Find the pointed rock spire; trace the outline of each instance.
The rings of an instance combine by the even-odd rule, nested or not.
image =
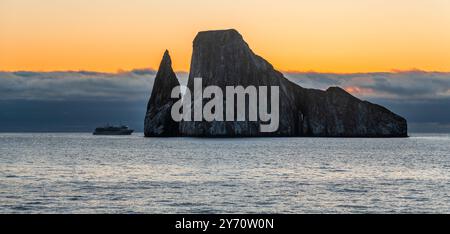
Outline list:
[[[178,100],[171,98],[171,93],[172,89],[180,85],[176,76],[172,68],[172,62],[168,51],[166,50],[164,54],[155,79],[151,96],[148,102],[144,125],[144,133],[146,137],[174,137],[179,135],[179,129],[178,131],[179,124],[172,119],[171,112],[172,105]]]

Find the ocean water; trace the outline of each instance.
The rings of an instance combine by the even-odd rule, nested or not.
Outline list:
[[[140,133],[130,136],[93,136],[88,133],[2,133],[0,137],[0,213],[349,213],[450,213],[450,135],[414,135],[410,138],[400,139],[381,139],[291,138],[202,139],[198,138],[146,139]]]

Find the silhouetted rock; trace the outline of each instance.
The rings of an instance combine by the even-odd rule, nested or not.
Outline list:
[[[151,96],[148,102],[144,125],[144,133],[146,137],[172,137],[179,136],[179,123],[174,121],[171,116],[171,110],[172,106],[178,99],[171,99],[171,93],[173,88],[179,86],[179,83],[171,65],[171,59],[167,50],[165,52],[155,79]]]
[[[175,100],[170,100],[170,92],[178,83],[170,65],[165,65],[164,58],[158,73],[149,106],[146,121],[146,136],[162,136],[166,134],[173,136],[218,137],[247,137],[270,136],[290,137],[297,136],[326,137],[407,137],[407,123],[405,119],[378,105],[360,100],[338,87],[332,87],[325,91],[303,88],[288,80],[269,63],[259,56],[255,55],[237,31],[233,30],[225,30],[200,32],[195,38],[188,84],[190,91],[194,90],[194,78],[201,77],[203,87],[214,85],[219,87],[225,92],[227,86],[269,86],[279,86],[280,95],[279,110],[280,121],[278,131],[267,133],[260,132],[260,121],[217,121],[209,122],[205,121],[195,122],[188,121],[179,123],[179,132],[176,123],[170,120],[170,108]],[[224,98],[224,116],[226,103]],[[190,99],[194,102],[194,94]]]
[[[325,91],[309,89],[305,89],[289,81],[269,63],[261,57],[254,54],[242,37],[236,30],[229,30],[200,32],[195,39],[188,84],[190,91],[194,88],[193,77],[202,77],[203,86],[215,85],[221,87],[224,91],[226,86],[280,86],[280,123],[278,131],[271,133],[260,133],[260,123],[247,121],[243,122],[236,121],[232,122],[217,121],[213,122],[182,122],[180,126],[181,134],[185,136],[218,137],[284,136],[374,137],[407,137],[407,124],[405,119],[380,106],[359,100],[340,88],[333,87]]]
[[[325,91],[306,89],[298,91],[298,95],[299,107],[304,114],[304,118],[302,131],[302,135],[307,136],[352,137],[407,137],[407,123],[405,119],[395,114],[383,107],[366,101],[362,101],[351,95],[344,90],[338,87],[331,87]]]

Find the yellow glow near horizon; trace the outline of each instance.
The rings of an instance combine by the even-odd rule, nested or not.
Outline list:
[[[176,70],[189,70],[192,47],[192,41],[198,31],[215,29],[236,28],[256,53],[264,57],[278,69],[286,71],[309,71],[345,73],[419,69],[431,71],[450,71],[450,1],[446,0],[249,0],[236,1],[219,0],[32,0],[0,0],[0,70],[32,70],[39,71],[62,70],[87,70],[112,72],[137,68],[157,68],[164,50],[169,49]]]

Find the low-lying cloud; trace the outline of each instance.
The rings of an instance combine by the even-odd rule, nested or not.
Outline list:
[[[57,101],[72,100],[106,99],[110,100],[123,99],[134,100],[144,98],[151,88],[153,84],[154,72],[150,71],[127,72],[114,74],[105,73],[87,72],[82,71],[80,72],[47,72],[43,73],[37,72],[4,72],[0,73],[0,98],[4,100],[53,100]]]
[[[152,88],[156,71],[148,69],[137,69],[128,72],[112,73],[104,73],[84,71],[52,72],[0,72],[0,98],[4,100],[12,99],[17,100],[65,100],[69,99],[82,100],[96,98],[112,100],[121,99],[134,100],[148,97]],[[450,73],[414,71],[406,72],[378,73],[335,74],[331,73],[285,73],[286,77],[292,81],[306,88],[326,89],[331,86],[339,86],[358,97],[371,99],[376,98],[407,100],[422,100],[445,99],[450,98]],[[182,83],[186,83],[187,73],[181,72],[177,74]]]
[[[346,74],[318,73],[287,73],[286,76],[292,81],[304,87],[311,88],[325,89],[331,86],[339,86],[345,89],[349,92],[361,98],[379,98],[405,100],[445,99],[450,98],[450,73],[436,72],[409,71],[404,72],[382,73],[368,73]]]
[[[136,69],[131,71],[115,73],[104,73],[85,71],[44,72],[29,72],[25,71],[13,72],[0,72],[0,99],[5,100],[52,100],[56,101],[73,100],[84,100],[97,99],[112,100],[137,100],[148,98],[151,92],[156,71],[149,69]],[[181,71],[177,76],[182,80],[186,80],[187,74]]]
[[[115,73],[104,73],[85,71],[47,72],[0,72],[0,131],[29,131],[33,128],[37,131],[57,131],[90,130],[97,125],[103,123],[128,123],[137,130],[141,130],[147,101],[151,93],[156,71],[149,69],[137,69],[130,71]],[[293,73],[286,72],[285,76],[292,81],[306,88],[326,89],[331,86],[340,86],[359,98],[383,105],[395,112],[405,117],[412,126],[419,131],[450,131],[450,73],[414,71],[406,72],[344,74],[320,73]],[[177,76],[182,84],[186,84],[188,73],[178,71]]]

